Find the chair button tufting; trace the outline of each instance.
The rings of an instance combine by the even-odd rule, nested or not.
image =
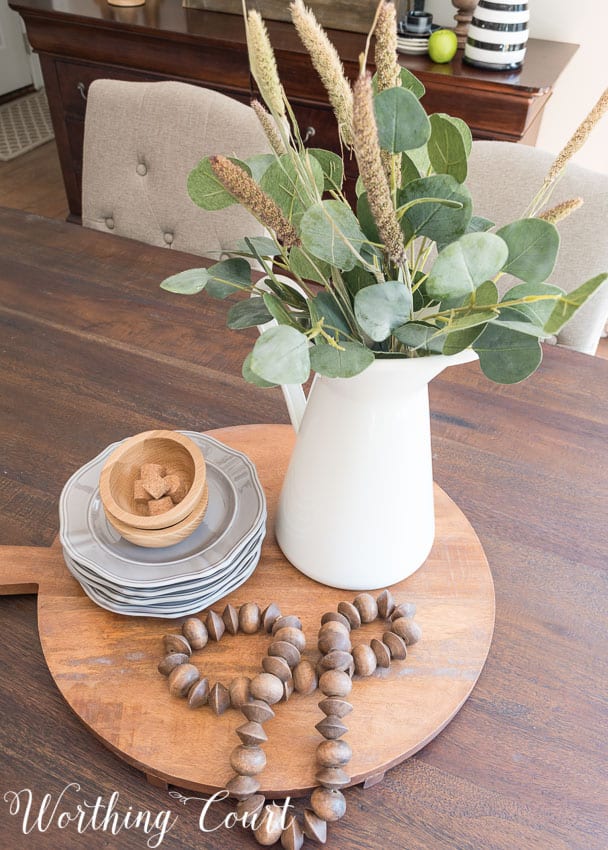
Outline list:
[[[107,228],[111,230],[114,229],[114,219],[111,217],[106,217],[105,222]]]
[[[165,232],[164,235],[164,239],[165,243],[169,245],[173,243],[174,237],[173,233],[169,232]]]
[[[136,168],[137,175],[144,176],[147,174],[147,167],[143,162],[139,162]]]

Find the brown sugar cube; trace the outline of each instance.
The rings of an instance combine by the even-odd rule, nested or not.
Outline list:
[[[134,482],[133,491],[134,501],[139,502],[145,501],[146,503],[150,498],[149,494],[144,487],[142,479],[138,479]]]
[[[150,517],[162,514],[173,508],[173,502],[169,496],[166,496],[157,500],[150,500],[148,503],[148,509]]]
[[[165,494],[171,497],[174,504],[181,502],[188,492],[188,487],[178,474],[172,473],[164,477],[163,481],[166,487]]]
[[[157,500],[164,496],[167,491],[163,478],[165,470],[160,464],[149,463],[141,466],[141,480],[145,489],[153,499]]]

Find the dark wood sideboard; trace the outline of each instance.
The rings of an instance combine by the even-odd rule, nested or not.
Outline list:
[[[40,56],[69,206],[71,219],[80,219],[82,150],[87,88],[97,77],[141,81],[175,79],[212,88],[247,102],[255,89],[248,67],[243,21],[241,16],[183,8],[179,0],[148,0],[142,7],[113,7],[104,0],[14,0],[9,4],[23,17],[31,45]],[[429,112],[448,112],[467,121],[476,138],[535,143],[542,114],[557,79],[577,49],[576,45],[531,39],[523,68],[515,72],[490,72],[464,65],[461,50],[449,65],[435,65],[425,56],[401,56],[402,63],[420,77],[427,90],[423,103]],[[267,22],[284,86],[310,145],[339,149],[335,122],[324,91],[291,24]],[[328,31],[340,54],[349,78],[358,74],[358,58],[365,44],[365,35],[334,30]]]

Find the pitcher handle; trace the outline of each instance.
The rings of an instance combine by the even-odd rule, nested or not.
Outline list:
[[[284,384],[281,388],[292,426],[297,434],[300,427],[306,406],[307,401],[303,386],[299,384]],[[277,325],[276,319],[272,320],[262,325],[257,325],[257,330],[261,334],[266,330]],[[290,278],[284,277],[285,282],[305,296],[306,294],[298,284]],[[284,276],[276,275],[279,280]]]

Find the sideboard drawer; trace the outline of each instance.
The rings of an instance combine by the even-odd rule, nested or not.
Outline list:
[[[95,79],[118,79],[127,81],[140,82],[150,81],[150,75],[139,73],[128,69],[109,66],[57,60],[55,64],[61,97],[65,111],[83,119],[86,111],[86,97],[89,86]]]

